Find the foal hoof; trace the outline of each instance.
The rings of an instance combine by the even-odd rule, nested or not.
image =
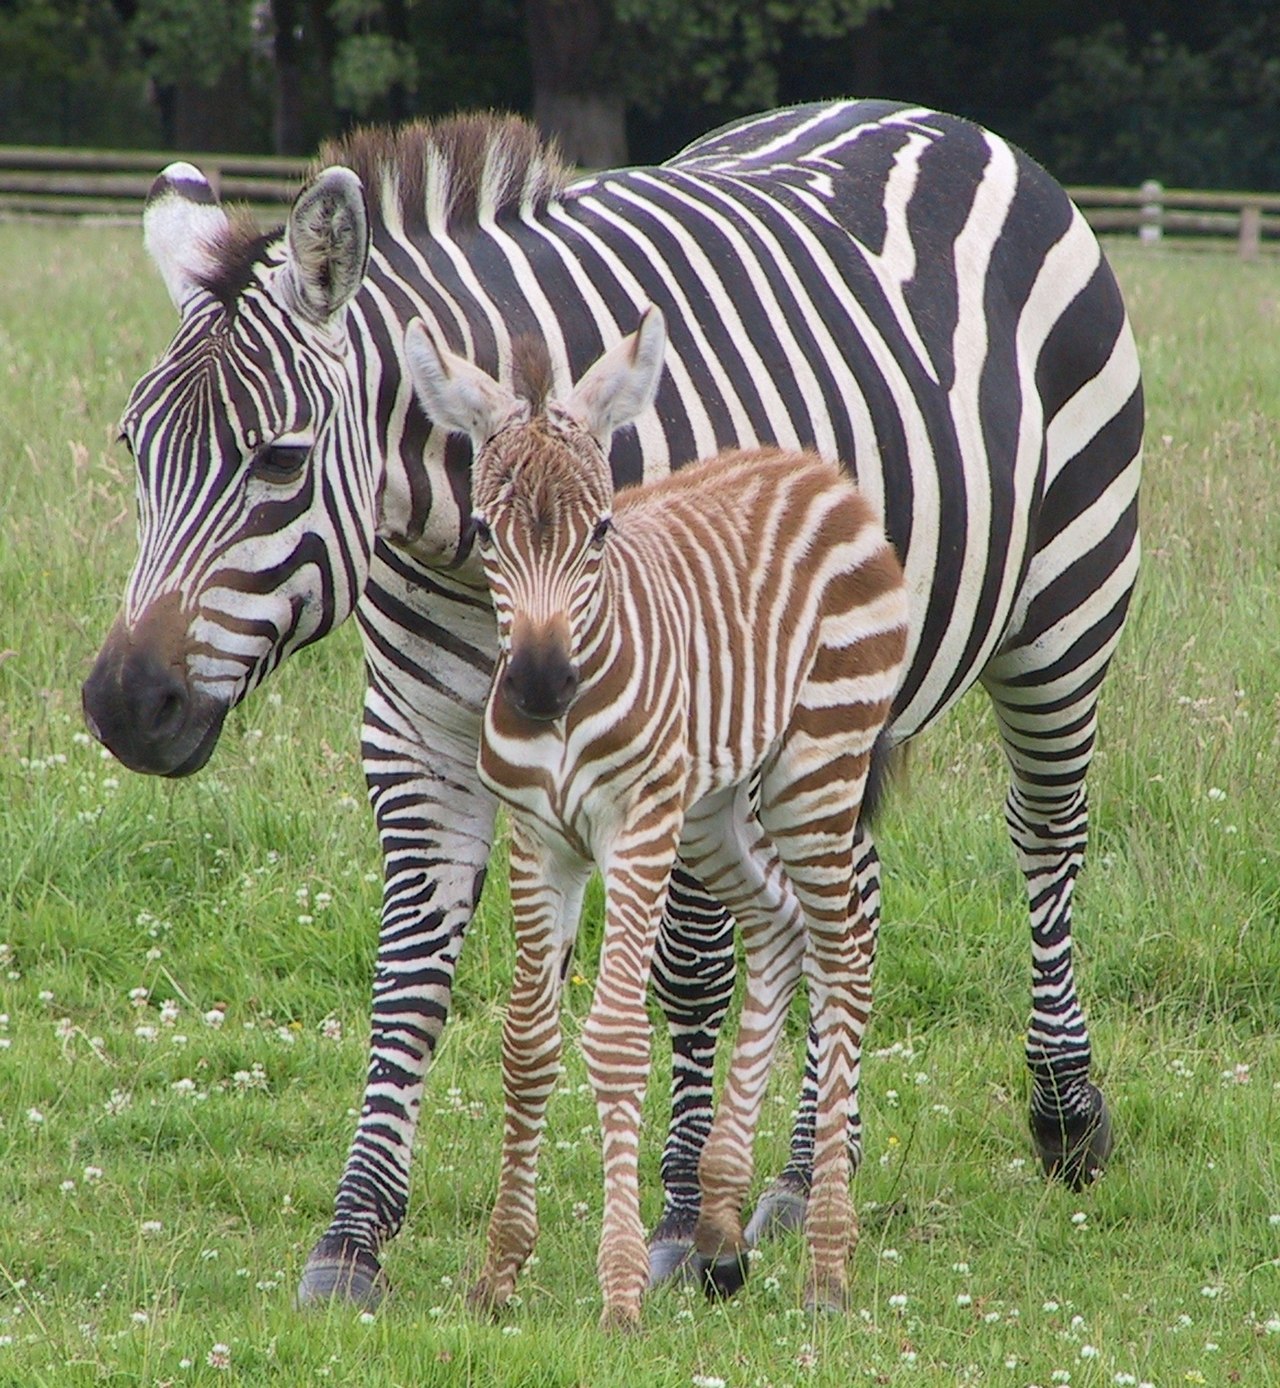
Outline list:
[[[745,1230],[745,1243],[749,1249],[766,1240],[803,1228],[807,1208],[808,1184],[801,1176],[784,1172],[776,1178],[762,1195]]]
[[[602,1312],[599,1324],[600,1331],[607,1335],[637,1333],[641,1327],[640,1306],[627,1304],[606,1306]]]
[[[345,1240],[324,1238],[316,1245],[309,1256],[298,1287],[296,1299],[299,1308],[307,1308],[339,1301],[368,1310],[375,1310],[390,1292],[390,1285],[376,1257],[368,1251]]]
[[[1089,1108],[1087,1113],[1068,1121],[1046,1120],[1032,1114],[1031,1127],[1036,1150],[1047,1177],[1061,1180],[1076,1191],[1093,1182],[1104,1170],[1113,1148],[1113,1138],[1109,1111],[1101,1093],[1094,1085],[1088,1085]]]
[[[821,1290],[813,1289],[807,1291],[804,1300],[804,1310],[812,1314],[845,1314],[848,1308],[848,1294],[842,1290],[825,1288]]]
[[[667,1281],[677,1277],[681,1282],[693,1280],[699,1273],[695,1262],[693,1233],[697,1217],[696,1211],[671,1211],[665,1214],[653,1231],[648,1243],[649,1268],[648,1289],[652,1290]]]
[[[703,1291],[708,1301],[717,1301],[729,1299],[742,1289],[748,1274],[747,1251],[745,1247],[740,1253],[723,1255],[710,1259],[698,1254],[695,1261],[701,1272]]]

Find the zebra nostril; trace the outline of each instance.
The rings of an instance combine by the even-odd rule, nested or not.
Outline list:
[[[153,726],[156,732],[163,733],[170,731],[180,722],[185,710],[186,702],[185,698],[175,690],[172,689],[162,695],[155,711]]]

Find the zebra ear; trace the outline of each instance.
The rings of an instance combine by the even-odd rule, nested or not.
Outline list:
[[[182,312],[214,267],[213,246],[228,227],[228,219],[206,177],[190,163],[182,161],[169,164],[153,182],[143,214],[144,244],[159,270],[174,305]]]
[[[369,254],[370,234],[362,185],[354,171],[333,165],[317,175],[297,196],[289,215],[286,231],[286,280],[299,313],[319,325],[327,323],[341,311],[362,285]]]
[[[653,401],[662,372],[666,340],[665,321],[658,307],[650,305],[645,310],[635,331],[607,352],[586,372],[564,404],[564,408],[596,437],[605,449],[614,431],[635,418]]]
[[[406,329],[405,354],[415,391],[425,413],[437,425],[449,431],[468,434],[477,449],[494,434],[520,405],[513,393],[475,365],[439,346],[424,323],[416,318]]]

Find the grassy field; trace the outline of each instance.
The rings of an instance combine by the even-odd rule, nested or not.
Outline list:
[[[360,663],[351,629],[301,655],[231,719],[209,770],[176,785],[129,775],[88,742],[79,717],[79,684],[114,613],[133,555],[132,476],[113,433],[129,385],[168,340],[172,311],[133,230],[0,225],[0,1338],[0,1385],[156,1384],[545,1385],[952,1385],[1267,1384],[1280,1382],[1280,683],[1280,265],[1122,247],[1114,255],[1143,350],[1149,401],[1144,573],[1131,623],[1104,699],[1090,863],[1077,895],[1078,959],[1098,1068],[1117,1122],[1117,1157],[1103,1181],[1081,1195],[1042,1184],[1030,1154],[1021,1041],[1029,980],[1026,907],[1001,822],[1002,764],[980,698],[918,743],[909,774],[879,833],[887,880],[877,1006],[865,1075],[868,1157],[855,1189],[864,1224],[848,1319],[804,1317],[798,1240],[764,1248],[743,1297],[720,1309],[673,1288],[650,1299],[643,1334],[618,1343],[598,1336],[594,1257],[601,1186],[594,1115],[572,1044],[543,1164],[543,1239],[517,1308],[497,1327],[469,1317],[461,1301],[495,1184],[500,1123],[498,1024],[511,956],[499,873],[468,940],[450,1026],[428,1089],[409,1225],[385,1257],[397,1294],[376,1317],[294,1311],[292,1295],[305,1253],[325,1225],[361,1090],[380,866],[356,756]],[[798,1062],[793,1034],[758,1153],[766,1175],[783,1160]],[[644,1155],[646,1209],[656,1215],[666,1065],[659,1039]],[[588,948],[569,995],[571,1037],[585,1013],[595,966]]]

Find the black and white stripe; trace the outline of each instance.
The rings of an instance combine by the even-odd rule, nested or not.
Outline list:
[[[304,1277],[303,1295],[377,1296],[381,1276],[375,1253],[404,1219],[410,1154],[427,1066],[447,1012],[454,966],[488,858],[494,813],[474,777],[475,745],[493,658],[492,621],[467,533],[469,447],[434,430],[415,405],[400,357],[404,324],[420,315],[450,348],[507,377],[514,337],[543,335],[563,387],[655,302],[671,325],[668,365],[655,405],[611,450],[614,477],[623,484],[731,445],[770,441],[847,459],[903,556],[913,609],[908,668],[891,729],[900,741],[928,726],[979,680],[991,695],[1012,769],[1008,819],[1033,906],[1032,1126],[1043,1161],[1073,1181],[1085,1180],[1109,1147],[1105,1107],[1088,1080],[1089,1044],[1071,967],[1070,897],[1085,843],[1085,777],[1094,739],[1098,687],[1120,632],[1136,572],[1142,399],[1137,359],[1118,289],[1095,239],[1058,184],[999,138],[954,117],[884,102],[846,102],[770,113],[715,132],[659,168],[606,173],[560,189],[546,158],[497,124],[462,198],[446,129],[394,144],[364,135],[325,152],[363,179],[373,229],[367,274],[346,315],[348,391],[312,429],[348,431],[348,456],[321,449],[313,457],[327,517],[307,509],[306,565],[342,596],[360,582],[362,526],[378,525],[357,609],[369,670],[362,749],[387,867],[368,1089],[331,1224]],[[689,879],[678,879],[654,981],[677,1040],[673,1127],[663,1167],[668,1209],[657,1235],[659,1272],[671,1269],[693,1224],[694,1161],[709,1114],[710,1056],[732,983],[728,923]],[[186,613],[216,566],[188,515],[181,540],[143,536],[149,594],[181,590]],[[226,631],[254,625],[293,580],[288,560],[264,537],[233,551],[245,569],[244,596],[224,605]],[[257,300],[298,301],[278,288],[289,247],[269,238],[247,268],[229,335]],[[803,1109],[791,1167],[764,1203],[755,1229],[804,1198],[812,1137]],[[173,426],[213,440],[233,428],[224,391]],[[310,328],[272,358],[277,375],[300,382],[321,351]],[[878,912],[879,861],[862,833],[857,875],[867,910]],[[208,517],[246,503],[243,474],[200,494]],[[234,687],[238,698],[262,677],[293,639],[287,637]],[[144,493],[174,461],[141,461]],[[691,990],[682,971],[696,957],[704,975]],[[201,640],[217,646],[216,617]],[[305,639],[328,628],[324,611]]]

